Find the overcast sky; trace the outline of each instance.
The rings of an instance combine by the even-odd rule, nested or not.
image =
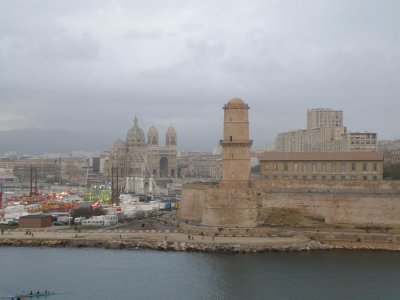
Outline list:
[[[321,107],[344,110],[344,123],[350,131],[377,131],[379,139],[400,138],[400,1],[336,0],[294,1],[186,1],[72,1],[0,0],[0,130],[28,128],[53,129],[57,128],[87,133],[100,132],[113,143],[118,137],[124,138],[136,114],[145,133],[153,123],[163,137],[168,125],[174,125],[178,134],[178,143],[181,148],[202,149],[208,150],[216,146],[222,135],[223,106],[231,97],[240,97],[250,105],[251,136],[257,148],[273,142],[278,132],[306,127],[306,109]]]

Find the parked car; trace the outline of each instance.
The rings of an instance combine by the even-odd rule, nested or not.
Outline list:
[[[68,225],[63,222],[57,221],[56,221],[51,224],[54,226],[63,226]]]

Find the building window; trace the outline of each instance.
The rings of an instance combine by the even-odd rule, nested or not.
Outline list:
[[[351,167],[352,172],[355,172],[356,170],[356,165],[357,164],[353,163],[352,162]]]
[[[296,174],[295,176],[294,174],[293,179],[297,180],[298,178]]]
[[[343,161],[341,164],[341,172],[346,172],[346,165]]]
[[[296,163],[294,163],[293,168],[294,168],[294,172],[296,172],[297,174],[298,170],[298,164]]]
[[[346,180],[346,176],[341,176],[341,180]]]
[[[331,178],[332,180],[336,180],[336,176],[332,176]]]
[[[368,166],[366,162],[364,162],[363,165],[363,170],[364,172],[368,171]]]
[[[307,176],[305,174],[303,177],[303,180],[307,180]]]
[[[327,179],[326,178],[326,176],[324,175],[320,178],[323,180]]]
[[[326,163],[321,163],[321,171],[322,173],[326,172]]]
[[[274,164],[274,170],[277,171],[278,171],[278,166],[275,162]]]
[[[317,166],[315,162],[313,162],[312,165],[312,172],[315,173],[317,172]]]
[[[376,172],[377,170],[377,163],[373,163],[373,171]]]
[[[368,180],[368,177],[367,176],[363,176],[363,180]]]
[[[312,177],[313,180],[316,180],[317,178],[316,174],[315,176],[314,174]]]
[[[284,162],[284,171],[288,171],[288,163],[286,162]]]
[[[264,165],[266,166],[264,167],[265,171],[269,171],[269,164],[268,163]]]
[[[375,180],[377,180],[377,176],[373,176],[373,180],[377,181]]]
[[[331,163],[331,171],[332,173],[336,173],[336,163]]]
[[[305,163],[302,163],[302,169],[303,173],[306,173],[307,172],[307,168]]]
[[[233,137],[231,135],[230,137],[230,142],[234,141],[233,140]]]

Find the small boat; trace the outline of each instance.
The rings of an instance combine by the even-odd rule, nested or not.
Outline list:
[[[57,292],[49,291],[45,290],[47,291],[42,291],[32,292],[32,291],[28,293],[22,292],[21,294],[17,294],[12,296],[4,296],[0,297],[0,298],[5,299],[14,300],[18,300],[29,299],[47,297],[57,295],[61,295],[70,293],[68,292]]]

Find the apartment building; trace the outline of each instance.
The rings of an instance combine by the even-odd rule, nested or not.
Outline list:
[[[348,132],[346,127],[343,126],[343,111],[336,111],[329,109],[318,109],[307,110],[307,129],[294,130],[278,134],[275,145],[276,152],[342,152],[353,151],[362,152],[377,151],[377,134],[370,132]]]
[[[307,111],[307,129],[312,129],[324,127],[343,127],[343,110],[336,110],[320,108],[316,109],[312,109]]]

